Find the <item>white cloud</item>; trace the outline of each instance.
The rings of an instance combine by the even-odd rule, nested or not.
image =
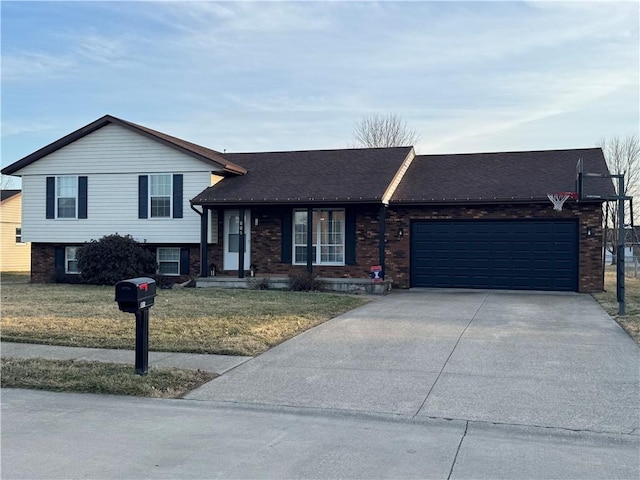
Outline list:
[[[65,72],[74,67],[75,63],[74,59],[66,55],[57,55],[33,52],[21,52],[17,53],[2,54],[2,79],[5,81],[44,78],[61,76]]]
[[[86,1],[82,21],[76,20],[76,9],[61,3],[70,13],[38,32],[39,45],[19,46],[14,38],[3,39],[3,78],[12,80],[5,85],[3,115],[11,123],[28,124],[28,118],[60,118],[63,110],[74,126],[94,120],[97,114],[111,113],[214,148],[238,150],[305,148],[333,148],[347,145],[353,124],[362,114],[374,111],[398,113],[423,135],[423,150],[456,151],[463,145],[513,145],[526,127],[534,125],[542,149],[548,136],[540,125],[553,124],[555,130],[580,131],[580,112],[588,111],[592,129],[598,118],[608,118],[604,129],[619,124],[637,128],[637,96],[629,95],[638,84],[638,5],[632,2],[523,3],[519,2],[137,2],[100,2],[96,13]],[[593,109],[609,98],[617,98],[618,115]],[[30,100],[28,116],[19,103],[24,97]],[[563,127],[560,122],[570,117],[573,123]]]

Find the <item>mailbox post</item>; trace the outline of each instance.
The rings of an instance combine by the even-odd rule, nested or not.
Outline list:
[[[135,373],[139,375],[145,375],[148,371],[148,348],[149,326],[149,308],[154,305],[154,301],[156,294],[156,283],[154,279],[146,277],[139,277],[118,282],[115,287],[115,299],[121,311],[135,314],[136,320],[136,339],[135,362]]]

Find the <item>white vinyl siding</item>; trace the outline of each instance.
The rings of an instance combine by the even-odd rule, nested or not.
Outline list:
[[[314,265],[344,265],[345,239],[345,209],[313,209],[313,234],[312,241],[313,249],[312,254]],[[307,210],[294,210],[293,223],[293,264],[305,264],[307,251]]]
[[[200,216],[190,209],[189,200],[210,186],[211,172],[216,166],[196,159],[121,127],[110,125],[97,131],[21,170],[23,174],[23,242],[45,242],[78,243],[115,233],[131,235],[140,242],[154,243],[195,244],[200,242]],[[183,175],[183,218],[172,218],[166,221],[150,222],[138,218],[138,175],[151,175],[158,172],[169,172]],[[46,221],[46,176],[60,176],[61,172],[88,175],[90,186],[87,199],[90,214],[88,220],[69,219],[63,222]]]
[[[200,160],[173,148],[117,125],[110,124],[70,144],[19,170],[19,175],[89,175],[95,173],[120,173],[125,172],[139,174],[162,172],[171,172],[175,169],[185,172],[207,171],[205,183],[210,186],[212,172],[221,170],[221,168],[211,163]]]
[[[180,248],[158,248],[157,253],[158,273],[161,275],[179,275],[180,271]]]

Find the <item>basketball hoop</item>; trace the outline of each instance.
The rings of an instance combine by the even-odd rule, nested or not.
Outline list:
[[[547,196],[553,204],[553,208],[557,211],[561,211],[566,200],[570,199],[568,198],[577,199],[579,195],[575,192],[556,192],[554,193],[549,193]]]

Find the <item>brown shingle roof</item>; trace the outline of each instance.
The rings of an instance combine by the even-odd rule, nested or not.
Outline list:
[[[576,190],[576,163],[579,158],[584,159],[584,172],[606,174],[608,171],[601,148],[582,149],[442,155],[417,155],[391,200],[390,204],[419,203],[455,203],[548,201],[547,193]],[[585,179],[585,194],[610,196],[615,193],[610,179]]]
[[[2,169],[2,174],[11,175],[30,164],[59,149],[109,124],[116,124],[178,150],[193,157],[220,167],[226,172],[234,174],[243,174],[247,171],[242,167],[228,161],[218,152],[142,126],[109,115],[105,115],[99,119],[73,132]]]
[[[310,203],[381,202],[383,195],[403,162],[412,151],[412,147],[353,149],[225,154],[225,158],[244,166],[248,172],[244,176],[227,178],[213,186],[208,188],[191,200],[193,204],[206,204]]]

